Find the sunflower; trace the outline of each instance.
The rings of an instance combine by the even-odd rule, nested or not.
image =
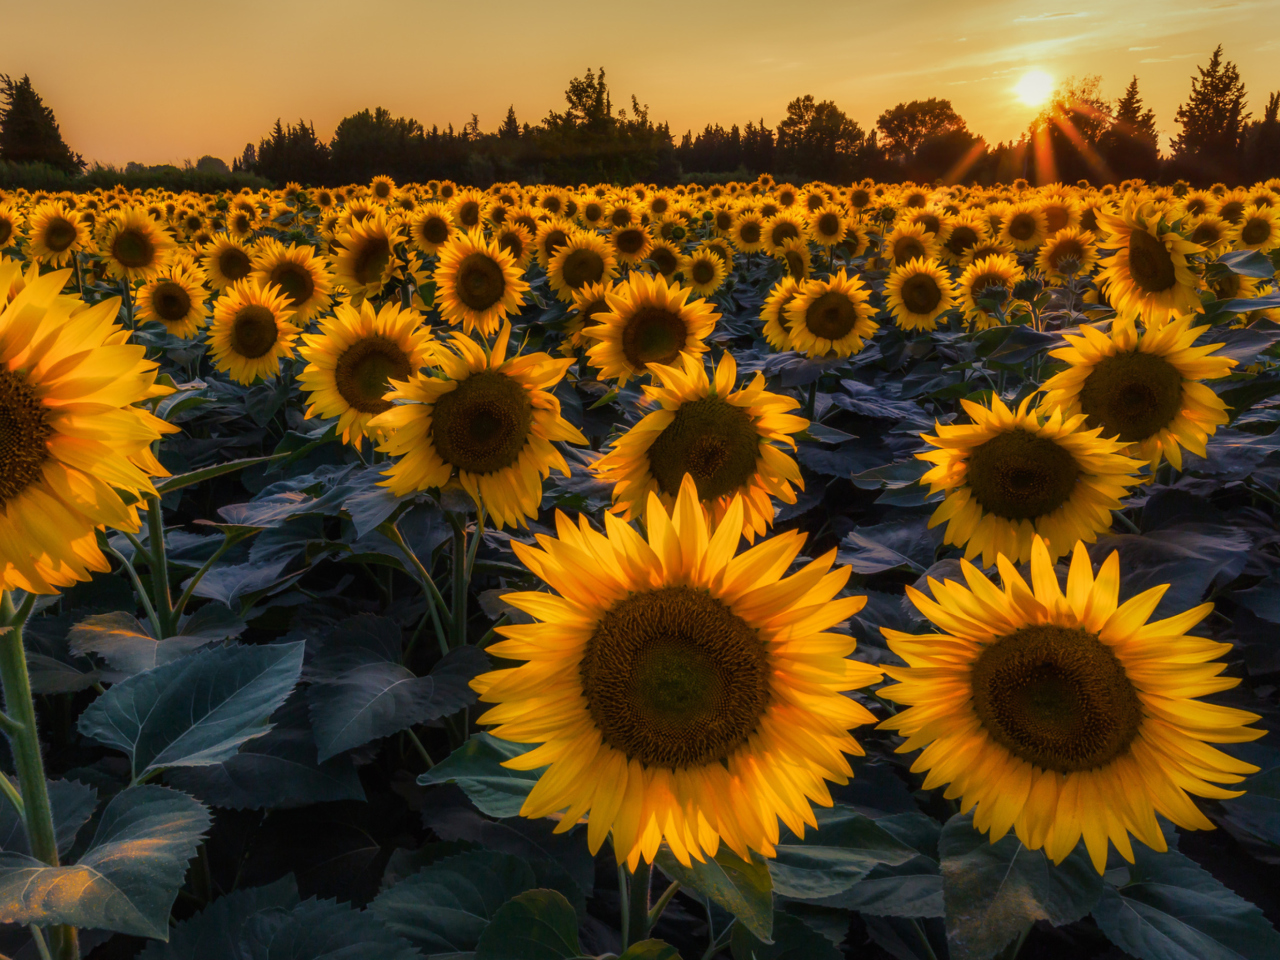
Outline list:
[[[343,442],[360,448],[365,435],[379,443],[382,435],[368,427],[372,417],[391,409],[389,381],[405,381],[429,362],[436,348],[430,330],[419,313],[391,301],[376,311],[367,300],[358,306],[342,302],[332,316],[321,320],[318,334],[303,334],[299,355],[309,363],[297,379],[310,400],[305,417],[338,418],[337,430]]]
[[[104,258],[107,273],[114,278],[132,281],[152,279],[159,275],[166,259],[176,245],[168,233],[154,220],[139,208],[131,206],[108,214],[102,225],[98,247]]]
[[[940,256],[947,263],[958,266],[967,252],[980,243],[989,239],[989,230],[985,218],[975,213],[961,214],[961,216],[949,224],[949,229],[944,237],[940,237]]]
[[[719,320],[719,315],[708,301],[690,298],[691,289],[669,284],[664,277],[633,273],[626,282],[618,285],[607,296],[608,311],[594,314],[598,324],[582,331],[588,339],[597,341],[588,351],[588,358],[605,379],[616,379],[622,385],[648,371],[649,363],[674,366],[682,354],[700,355],[708,350],[705,340]]]
[[[807,280],[811,275],[812,269],[812,255],[807,241],[802,238],[795,238],[784,241],[774,255],[783,265],[787,275],[799,281]]]
[[[564,340],[560,351],[565,355],[574,355],[578,350],[587,348],[589,342],[583,332],[588,322],[596,322],[595,314],[610,312],[606,297],[617,285],[612,282],[606,283],[589,284],[577,290],[574,295],[574,305],[566,319],[564,330]]]
[[[986,239],[978,242],[966,250],[960,258],[959,264],[962,268],[966,268],[979,261],[993,256],[1014,258],[1014,251],[1012,246],[998,240]]]
[[[281,288],[290,302],[293,311],[292,322],[303,327],[319,314],[327,310],[332,301],[332,275],[325,259],[317,255],[311,246],[292,244],[287,247],[277,241],[265,240],[259,247],[253,262],[254,269],[251,276],[262,288],[272,284]]]
[[[527,228],[515,222],[509,222],[494,228],[492,238],[499,247],[512,255],[517,272],[523,274],[533,259],[534,253],[533,238]]]
[[[753,253],[764,248],[765,244],[765,220],[756,210],[748,208],[738,213],[734,221],[729,234],[730,239],[736,249],[742,253]]]
[[[447,206],[441,203],[428,203],[419,208],[409,219],[407,227],[410,240],[414,247],[424,254],[434,254],[458,233]]]
[[[629,200],[620,199],[610,204],[606,216],[607,225],[615,230],[635,225],[638,221],[638,215],[634,206]]]
[[[544,271],[548,269],[551,261],[558,249],[566,244],[576,229],[570,221],[559,217],[555,217],[537,223],[535,235],[535,254]]]
[[[708,251],[716,255],[723,261],[727,274],[732,272],[735,266],[735,252],[731,243],[726,237],[716,236],[703,241],[698,249]]]
[[[192,338],[207,323],[208,311],[205,303],[207,296],[201,275],[196,271],[173,265],[160,276],[146,284],[138,291],[135,302],[138,320],[162,322],[170,335],[186,339]]]
[[[1055,408],[1045,420],[1025,399],[1014,412],[996,396],[990,409],[967,400],[960,401],[972,424],[936,425],[937,436],[922,434],[923,440],[937,448],[915,456],[934,465],[919,481],[934,493],[945,492],[946,496],[929,521],[930,528],[947,521],[946,542],[965,547],[966,560],[982,554],[984,566],[991,566],[1001,553],[1015,563],[1026,562],[1034,536],[1045,537],[1055,558],[1066,554],[1078,539],[1090,542],[1112,525],[1111,511],[1121,507],[1121,498],[1139,481],[1136,475],[1142,464],[1121,454],[1127,443],[1101,437],[1103,427],[1087,428],[1085,413],[1069,416]]]
[[[395,198],[397,191],[397,186],[395,182],[390,176],[380,175],[374,177],[371,182],[370,190],[374,197],[383,202],[389,202]]]
[[[1228,376],[1237,361],[1211,355],[1224,344],[1192,345],[1209,327],[1191,327],[1191,317],[1176,318],[1163,327],[1138,332],[1131,320],[1115,320],[1109,334],[1087,325],[1080,328],[1081,335],[1064,335],[1069,345],[1049,354],[1071,365],[1044,384],[1043,410],[1060,407],[1065,418],[1085,413],[1087,427],[1101,427],[1103,435],[1129,445],[1125,452],[1149,463],[1153,472],[1164,457],[1181,471],[1183,447],[1204,458],[1206,439],[1229,420],[1224,402],[1200,381]]]
[[[750,539],[766,533],[774,518],[773,495],[789,505],[797,502],[792,484],[804,489],[797,463],[774,444],[796,445],[792,435],[806,429],[810,421],[787,413],[801,406],[794,398],[766,392],[764,375],[758,372],[750,384],[736,392],[737,365],[730,353],[724,352],[711,380],[701,358],[685,354],[681,368],[650,365],[661,386],[644,386],[644,401],[661,406],[617,439],[608,453],[593,465],[600,479],[613,483],[614,510],[629,521],[642,516],[650,493],[657,493],[665,507],[672,508],[685,475],[693,476],[699,497],[718,524],[736,498],[742,498],[744,534]]]
[[[547,270],[548,281],[557,298],[566,303],[574,302],[577,291],[583,287],[598,283],[610,283],[617,275],[617,262],[607,241],[595,232],[575,230],[566,243],[558,248],[552,257]]]
[[[442,316],[454,325],[462,324],[464,333],[469,334],[477,330],[486,338],[496,333],[504,320],[513,313],[519,313],[530,285],[522,279],[511,254],[477,230],[459,234],[439,251],[439,262],[435,270],[436,298]]]
[[[805,240],[808,232],[807,224],[799,211],[783,210],[763,221],[762,238],[765,252],[776,257],[788,240]]]
[[[619,263],[631,266],[637,265],[647,258],[652,248],[653,238],[645,227],[637,223],[631,226],[617,227],[612,231],[609,238]]]
[[[1096,238],[1092,232],[1076,227],[1068,227],[1058,231],[1045,241],[1037,254],[1036,269],[1053,285],[1061,287],[1075,277],[1089,277],[1098,260]]]
[[[1048,219],[1040,206],[1032,202],[1022,202],[1011,205],[1002,218],[1000,228],[999,239],[1009,244],[1017,251],[1032,251],[1037,249],[1048,236]]]
[[[1083,840],[1097,872],[1105,870],[1109,840],[1129,862],[1134,862],[1129,833],[1158,852],[1167,848],[1156,814],[1185,829],[1213,829],[1188,794],[1222,800],[1241,794],[1214,784],[1234,784],[1257,769],[1206,744],[1256,740],[1264,731],[1246,726],[1259,716],[1194,698],[1237,686],[1239,679],[1220,676],[1226,665],[1218,660],[1231,646],[1186,634],[1214,608],[1209,602],[1161,621],[1147,622],[1168,585],[1156,586],[1120,604],[1119,554],[1113,551],[1095,576],[1084,544],[1075,544],[1064,593],[1049,548],[1037,537],[1030,549],[1030,584],[1003,555],[998,559],[1002,590],[969,563],[961,563],[966,584],[928,580],[933,599],[908,586],[908,598],[940,631],[918,637],[882,627],[890,648],[909,665],[884,669],[896,683],[879,691],[885,698],[909,706],[880,724],[907,737],[899,752],[925,748],[910,769],[927,774],[924,790],[948,784],[945,797],[959,800],[963,813],[975,807],[974,826],[997,841],[1012,828],[1023,844],[1059,863]]]
[[[1046,234],[1054,235],[1063,229],[1080,227],[1080,211],[1077,201],[1069,195],[1062,194],[1043,198],[1039,204],[1040,212],[1044,215]]]
[[[461,230],[467,231],[481,227],[486,215],[489,200],[481,191],[470,188],[465,188],[460,190],[450,202],[448,206],[453,220]]]
[[[715,251],[703,245],[680,259],[679,272],[684,276],[685,281],[695,294],[705,297],[710,296],[719,290],[724,283],[728,272],[722,253]]]
[[[388,395],[388,400],[401,402],[371,420],[369,428],[389,435],[378,449],[399,458],[387,469],[384,484],[397,496],[433,488],[444,488],[454,477],[499,527],[525,524],[526,518],[536,518],[542,498],[542,483],[554,467],[567,477],[570,469],[551,441],[588,442],[578,430],[561,416],[559,402],[550,390],[560,381],[573,359],[554,359],[542,352],[506,359],[511,327],[504,322],[491,352],[467,336],[454,335],[446,348],[437,350],[435,359],[444,378],[414,373]]]
[[[256,210],[249,204],[227,211],[224,222],[226,232],[234,239],[241,242],[247,242],[253,238],[257,228],[258,220]]]
[[[871,318],[869,292],[857,277],[848,277],[844,269],[827,279],[806,281],[787,305],[785,311],[791,348],[814,358],[851,356],[860,352],[879,327]]]
[[[791,350],[792,346],[788,325],[789,321],[785,311],[788,304],[800,293],[801,284],[789,276],[784,276],[773,285],[762,306],[760,315],[763,322],[763,336],[774,350],[780,352]]]
[[[1199,298],[1199,279],[1193,271],[1187,256],[1205,252],[1203,247],[1189,241],[1168,226],[1161,213],[1149,205],[1130,200],[1119,214],[1099,213],[1099,226],[1107,232],[1102,244],[1116,252],[1101,262],[1104,268],[1096,280],[1120,314],[1139,315],[1147,326],[1159,326],[1175,314],[1189,314],[1202,310]]]
[[[28,274],[26,286],[6,305],[0,301],[0,401],[5,409],[5,439],[0,470],[0,588],[48,594],[111,569],[98,544],[97,530],[104,526],[136,533],[140,528],[136,501],[156,494],[151,477],[169,475],[151,453],[151,443],[177,430],[135,403],[172,392],[156,383],[157,364],[146,360],[144,346],[127,343],[128,332],[115,323],[120,307],[120,298],[109,298],[89,308],[78,298],[58,296],[72,274],[66,269],[39,276]]]
[[[1213,214],[1206,214],[1196,217],[1191,217],[1186,222],[1186,227],[1189,231],[1188,239],[1192,242],[1204,247],[1207,255],[1215,256],[1229,249],[1231,242],[1231,225],[1221,218]]]
[[[249,277],[253,269],[254,247],[244,245],[225,234],[220,234],[213,237],[212,241],[204,249],[201,263],[210,284],[216,291],[222,291],[236,283]]]
[[[923,260],[915,259],[891,271],[885,286],[886,302],[900,328],[912,331],[931,331],[936,329],[938,317],[955,305],[955,291],[948,273],[936,260]]]
[[[480,718],[498,738],[542,745],[506,764],[527,771],[547,766],[520,812],[538,818],[564,810],[556,832],[565,832],[586,814],[588,847],[597,852],[610,834],[619,863],[651,862],[663,840],[683,864],[713,856],[722,842],[746,860],[753,850],[773,856],[780,819],[799,835],[816,822],[809,803],[831,804],[823,777],[844,784],[853,773],[844,754],[864,754],[848,730],[874,718],[843,692],[877,682],[882,671],[848,658],[856,643],[843,634],[825,632],[863,608],[865,597],[837,597],[849,578],[849,568],[832,569],[834,550],[783,578],[804,545],[803,533],[780,534],[734,557],[743,521],[743,502],[735,497],[719,527],[710,526],[689,478],[669,514],[655,495],[647,503],[647,540],[610,514],[603,535],[582,515],[577,526],[557,513],[558,539],[539,537],[539,548],[513,543],[518,558],[556,591],[506,594],[503,599],[542,622],[497,628],[506,639],[488,648],[494,655],[527,663],[481,675],[472,682],[482,701],[496,705]]]
[[[6,249],[16,245],[25,221],[21,211],[13,202],[0,200],[0,249]]]
[[[865,225],[852,218],[846,218],[846,231],[845,236],[831,251],[832,256],[839,256],[848,261],[864,255],[871,243],[871,237]]]
[[[210,348],[217,368],[239,383],[250,384],[260,377],[266,381],[278,375],[280,359],[293,356],[298,328],[289,322],[293,311],[287,296],[278,286],[263,287],[252,280],[243,280],[233,285],[215,302],[213,323],[209,335]]]
[[[395,248],[404,241],[398,219],[389,217],[380,209],[369,213],[363,220],[354,220],[335,235],[335,242],[340,249],[333,263],[338,282],[350,293],[353,302],[358,303],[369,297],[377,296],[392,279],[402,275]]]
[[[85,247],[89,240],[89,231],[80,217],[63,202],[49,201],[39,205],[33,210],[29,221],[28,240],[28,255],[43,264],[58,267],[72,263],[77,253]]]
[[[882,255],[894,265],[902,265],[916,259],[930,260],[938,257],[939,247],[936,236],[927,230],[924,224],[908,224],[904,223],[895,228],[884,240]]]
[[[1258,206],[1250,205],[1244,209],[1240,221],[1232,226],[1229,236],[1235,249],[1245,249],[1268,253],[1280,246],[1280,209],[1274,206]],[[35,233],[34,224],[30,235],[34,238]]]
[[[999,313],[991,312],[980,301],[994,301],[1000,310],[1007,304],[1015,284],[1024,279],[1024,271],[1019,267],[1011,254],[990,256],[972,263],[963,271],[958,282],[958,289],[966,318],[975,325],[978,330],[984,330],[1000,324]]]

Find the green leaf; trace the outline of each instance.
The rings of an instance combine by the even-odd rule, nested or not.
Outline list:
[[[1273,278],[1276,269],[1269,258],[1263,253],[1253,250],[1240,250],[1225,253],[1210,265],[1219,264],[1231,272],[1240,276],[1268,280]]]
[[[223,647],[203,650],[182,660],[132,677],[110,688],[84,711],[77,726],[82,734],[129,754],[134,781],[168,767],[211,765],[233,756],[244,742],[269,732],[268,718],[287,698],[300,677],[305,641],[286,644]]]
[[[617,960],[681,960],[679,952],[669,944],[659,939],[649,939],[632,944]]]
[[[65,855],[71,848],[80,830],[92,816],[98,801],[97,791],[92,787],[74,780],[57,780],[46,783],[52,814],[59,855]],[[27,855],[31,853],[25,828],[12,804],[4,801],[0,806],[0,850]]]
[[[380,894],[370,905],[370,909],[389,930],[402,937],[429,955],[474,952],[481,936],[501,906],[513,897],[538,886],[533,869],[520,858],[506,854],[477,850],[438,860]]]
[[[167,943],[152,942],[138,955],[137,960],[227,960],[240,955],[240,939],[243,928],[254,917],[265,912],[289,910],[298,905],[299,899],[296,880],[291,873],[270,885],[236,890],[218,899],[198,913],[175,926]]]
[[[843,954],[826,937],[812,929],[801,920],[780,911],[773,916],[772,923],[773,936],[770,942],[762,942],[740,923],[734,927],[731,942],[731,949],[734,960],[842,960]]]
[[[668,848],[660,848],[654,862],[670,879],[680,882],[682,886],[702,894],[732,914],[759,939],[766,942],[770,940],[774,913],[772,888],[768,866],[762,858],[755,858],[749,863],[742,860],[723,844],[715,857],[706,861],[691,860],[691,867],[682,866]]]
[[[300,903],[285,915],[275,911],[263,911],[250,918],[244,926],[240,940],[241,949],[233,956],[247,960],[362,960],[367,957],[379,960],[421,960],[421,955],[412,947],[384,928],[374,915],[331,900],[320,900],[313,898]]]
[[[541,770],[529,771],[513,770],[503,767],[501,763],[527,752],[535,746],[501,740],[488,734],[474,736],[444,760],[418,778],[418,785],[456,783],[482,813],[497,818],[517,816],[525,800],[540,776]]]
[[[797,899],[821,899],[845,892],[865,877],[878,864],[900,865],[919,856],[919,852],[882,828],[872,819],[845,807],[837,806],[830,809],[817,808],[818,829],[801,841],[790,835],[777,844],[777,856],[769,865],[774,892]]]
[[[1112,943],[1141,960],[1271,960],[1280,955],[1280,936],[1257,907],[1235,894],[1193,861],[1174,849],[1162,854],[1135,843],[1135,864],[1127,868],[1127,881],[1117,886],[1108,885],[1093,912],[1093,918]]]
[[[185,487],[247,468],[277,460],[289,455],[288,451],[261,457],[249,458],[226,462],[183,474],[172,476],[155,483],[156,491],[162,495]]]
[[[48,925],[60,924],[113,931],[167,940],[169,911],[186,874],[187,864],[210,821],[209,811],[197,801],[177,791],[157,786],[130,787],[115,796],[104,810],[91,846],[75,865],[52,867],[19,853],[0,853],[0,923]]]
[[[518,895],[500,907],[481,935],[475,951],[475,960],[573,960],[582,956],[577,929],[577,916],[571,904],[559,892],[543,889],[532,889]]]
[[[972,826],[972,815],[956,815],[944,826],[939,842],[948,935],[953,960],[983,960],[993,956],[1039,919],[1057,926],[1081,919],[1095,906],[1104,883],[1081,846],[1055,867],[1043,852],[1027,850],[1012,833],[993,844]]]
[[[116,670],[131,676],[180,659],[203,646],[215,642],[216,638],[209,636],[177,636],[157,641],[136,618],[124,611],[89,616],[72,627],[68,636],[71,652],[82,655],[92,652],[102,657]]]

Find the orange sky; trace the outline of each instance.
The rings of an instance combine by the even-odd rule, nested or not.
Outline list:
[[[1239,66],[1254,114],[1260,113],[1268,90],[1280,89],[1280,1],[1108,0],[1050,0],[914,0],[909,4],[827,0],[704,2],[649,0],[643,4],[592,4],[562,0],[441,3],[424,0],[217,0],[139,0],[32,3],[0,0],[0,73],[27,74],[58,118],[67,143],[91,161],[171,163],[210,154],[230,160],[279,118],[311,120],[326,139],[342,116],[377,104],[425,123],[459,127],[476,111],[482,129],[493,130],[513,103],[521,121],[535,122],[562,105],[567,80],[603,63],[617,105],[628,103],[632,92],[677,134],[713,121],[728,125],[762,117],[773,127],[791,98],[806,93],[833,100],[866,128],[896,102],[931,96],[949,98],[972,129],[992,142],[1017,137],[1036,110],[1018,101],[1011,88],[1026,71],[1039,68],[1056,77],[1102,74],[1104,95],[1117,98],[1133,73],[1166,136],[1175,130],[1174,112],[1189,90],[1189,78],[1218,42]]]

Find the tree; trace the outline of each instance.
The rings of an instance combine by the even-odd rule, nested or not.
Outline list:
[[[803,177],[838,182],[851,179],[860,159],[860,154],[866,139],[864,131],[831,101],[816,102],[811,94],[794,99],[787,107],[787,117],[778,123],[776,145],[776,166],[784,173],[796,173]]]
[[[510,105],[503,124],[499,127],[498,134],[499,138],[507,140],[518,140],[521,135],[521,129],[516,116],[513,105]]]
[[[278,118],[270,136],[261,140],[255,152],[253,171],[281,185],[291,181],[303,184],[319,184],[328,179],[330,155],[329,148],[316,136],[313,125],[300,120],[296,126],[282,124]]]
[[[1280,176],[1280,90],[1269,95],[1262,120],[1250,124],[1243,138],[1242,150],[1245,179],[1259,181]]]
[[[1138,88],[1138,80],[1135,74],[1116,105],[1111,125],[1101,138],[1100,151],[1116,178],[1133,178],[1152,179],[1157,175],[1159,165],[1158,134],[1155,123],[1155,113],[1150,109],[1145,109]]]
[[[197,160],[194,167],[197,172],[225,175],[229,175],[232,171],[222,159],[209,155],[204,155]]]
[[[1245,109],[1245,90],[1235,63],[1223,60],[1220,44],[1215,50],[1207,66],[1198,68],[1199,77],[1191,78],[1192,89],[1188,100],[1178,108],[1176,119],[1182,126],[1182,132],[1171,141],[1174,159],[1179,167],[1200,180],[1233,180],[1237,178],[1240,145],[1246,122],[1250,115]]]
[[[1082,78],[1068,77],[1057,88],[1047,104],[1032,122],[1028,132],[1036,165],[1034,176],[1038,182],[1089,180],[1096,184],[1113,180],[1114,176],[1102,157],[1100,146],[1112,123],[1111,102],[1100,94],[1101,76],[1094,75]]]
[[[4,102],[0,115],[0,159],[13,163],[44,163],[69,174],[79,173],[86,167],[85,161],[70,149],[63,139],[53,111],[45,105],[34,89],[27,74],[18,81],[12,80],[8,75],[0,74],[0,101]]]
[[[329,147],[332,176],[340,183],[366,182],[376,175],[385,174],[402,181],[416,179],[426,147],[425,132],[422,124],[412,118],[394,117],[383,106],[371,111],[366,109],[345,118],[339,122]],[[449,138],[456,137],[450,126]]]
[[[905,158],[915,153],[925,139],[959,131],[966,131],[966,123],[954,110],[949,100],[932,98],[901,103],[881,114],[877,121],[877,127],[881,135],[879,142],[889,156],[895,158]]]

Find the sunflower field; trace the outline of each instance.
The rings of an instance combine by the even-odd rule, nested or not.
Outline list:
[[[703,187],[399,184],[380,176],[368,185],[209,195],[117,191],[0,194],[0,956],[28,960],[464,960],[762,960],[1068,958],[1268,960],[1280,950],[1280,287],[1280,180],[1247,187],[829,185],[759,181]]]

